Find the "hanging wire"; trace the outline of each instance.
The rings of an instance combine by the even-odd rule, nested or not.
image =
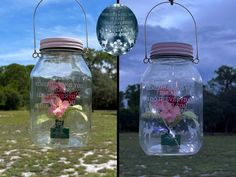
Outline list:
[[[174,0],[169,0],[171,5],[175,4],[174,3]]]
[[[169,2],[162,2],[158,4],[153,7],[152,8],[148,13],[145,19],[144,30],[145,35],[144,37],[145,53],[145,57],[143,61],[145,64],[150,63],[151,63],[151,58],[147,56],[147,21],[150,14],[155,8],[163,4],[168,4],[166,3],[173,5],[175,4],[185,9],[190,15],[191,16],[194,23],[195,31],[196,50],[196,56],[192,61],[193,63],[198,64],[199,62],[199,54],[198,50],[199,52],[198,41],[198,37],[197,24],[195,19],[191,12],[184,6],[178,3],[174,2],[174,0],[169,0]]]
[[[34,51],[32,56],[33,58],[37,58],[41,56],[41,53],[39,52],[37,52],[36,47],[37,49],[36,40],[36,21],[35,23],[36,15],[37,11],[39,7],[43,1],[44,0],[40,0],[36,7],[35,8],[33,15],[33,25],[34,41]],[[88,31],[87,16],[85,10],[82,5],[78,0],[75,0],[75,1],[80,7],[84,15],[85,21],[86,38],[86,48],[85,55],[86,53],[87,55],[89,46],[88,41]]]

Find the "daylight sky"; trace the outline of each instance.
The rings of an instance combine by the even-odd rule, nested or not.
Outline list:
[[[200,63],[196,66],[200,72],[205,83],[214,76],[214,72],[220,65],[227,65],[236,67],[236,9],[236,0],[175,0],[185,6],[193,13],[198,25],[199,45],[199,53]],[[166,41],[175,41],[191,43],[195,49],[194,27],[191,18],[188,13],[178,6],[163,5],[156,8],[151,14],[148,23],[148,52],[149,52],[152,44],[157,42]],[[136,15],[139,23],[139,34],[137,42],[131,52],[121,57],[120,62],[120,90],[124,90],[129,84],[139,83],[142,74],[147,66],[142,61],[144,57],[144,19],[148,12],[153,6],[162,1],[154,0],[145,0],[141,1],[129,0],[121,0],[120,2],[131,8]]]
[[[34,8],[39,1],[40,0],[1,0],[0,7],[0,66],[14,63],[25,64],[34,64],[38,61],[32,58],[33,48],[33,41],[32,18]],[[76,37],[80,38],[85,43],[85,30],[84,17],[80,8],[75,2],[74,0],[44,0],[38,11],[36,22],[37,28],[37,44],[38,48],[40,39],[47,37],[63,36]],[[89,36],[89,47],[101,49],[96,36],[96,23],[100,14],[104,8],[114,3],[114,0],[80,0],[86,10],[88,18]]]

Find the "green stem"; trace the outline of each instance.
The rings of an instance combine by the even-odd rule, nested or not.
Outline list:
[[[161,118],[165,125],[168,130],[169,134],[171,130],[171,129],[167,124],[165,120],[161,117]],[[176,139],[175,137],[174,139],[178,147],[180,146],[177,140]]]

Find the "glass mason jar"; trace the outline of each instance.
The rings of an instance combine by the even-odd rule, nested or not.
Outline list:
[[[44,147],[46,146],[55,148],[78,147],[85,146],[90,132],[91,122],[90,118],[91,116],[92,92],[92,77],[89,69],[85,62],[82,54],[83,50],[83,45],[79,40],[71,38],[48,38],[41,41],[40,48],[41,55],[30,76],[31,80],[30,103],[31,107],[30,111],[31,121],[31,134],[33,142],[40,147]]]
[[[193,62],[193,50],[191,45],[183,43],[166,42],[154,44],[151,51],[151,63],[147,68],[141,79],[140,110],[139,137],[141,147],[147,155],[191,155],[197,153],[201,147],[203,135],[203,92],[202,79]]]

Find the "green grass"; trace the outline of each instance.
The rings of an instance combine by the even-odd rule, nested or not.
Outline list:
[[[192,176],[195,177],[204,176],[227,177],[236,177],[236,136],[208,136],[204,137],[204,142],[203,147],[197,155],[191,156],[184,156],[180,157],[175,156],[171,157],[147,156],[144,153],[141,149],[138,142],[138,133],[121,133],[119,137],[120,143],[119,154],[120,176],[123,177],[135,176],[156,177],[175,176],[184,177],[188,177]]]
[[[103,176],[108,177],[116,176],[116,165],[111,166],[113,169],[106,169],[102,165],[106,165],[109,161],[115,162],[117,154],[117,139],[116,137],[117,133],[116,124],[117,126],[116,111],[95,111],[92,116],[92,130],[88,146],[82,148],[76,149],[52,150],[40,149],[33,145],[29,137],[28,131],[29,125],[29,117],[27,111],[8,111],[10,112],[0,111],[0,177],[25,176],[25,172],[31,172],[32,176],[40,176],[55,177],[63,175],[72,176],[95,177]],[[93,165],[95,167],[101,166],[101,169],[94,173],[83,165],[81,165],[81,159],[83,160],[85,165]],[[85,157],[83,156],[90,151],[91,154]]]

